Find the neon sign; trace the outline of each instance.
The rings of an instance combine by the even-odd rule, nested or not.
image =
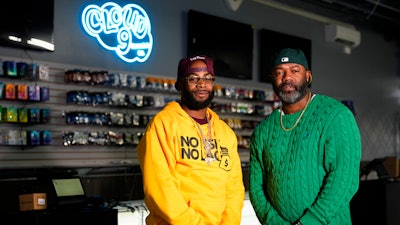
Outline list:
[[[128,4],[122,7],[115,3],[111,2],[107,2],[100,7],[94,4],[86,6],[82,13],[81,22],[84,29],[90,36],[95,37],[101,46],[108,50],[113,51],[123,60],[130,63],[135,62],[144,62],[147,60],[151,53],[153,45],[153,38],[151,32],[151,25],[150,20],[146,12],[139,6],[135,4]]]

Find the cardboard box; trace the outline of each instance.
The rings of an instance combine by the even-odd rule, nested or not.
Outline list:
[[[31,194],[25,194],[19,195],[19,199],[20,211],[39,210],[45,209],[47,208],[47,204],[46,193],[35,193]]]

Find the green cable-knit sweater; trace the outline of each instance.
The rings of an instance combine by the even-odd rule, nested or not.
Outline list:
[[[350,200],[357,191],[359,183],[359,172],[361,156],[361,144],[359,130],[352,112],[340,102],[332,98],[321,95],[315,95],[309,104],[303,116],[298,124],[293,130],[285,131],[280,126],[280,110],[275,110],[255,128],[251,138],[249,188],[250,199],[258,218],[262,224],[275,225],[289,225],[299,219],[305,225],[316,225],[325,224],[342,225],[351,224],[350,205]],[[287,128],[291,128],[301,114],[301,110],[296,113],[283,116],[283,125]]]

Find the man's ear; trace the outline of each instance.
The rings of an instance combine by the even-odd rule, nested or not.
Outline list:
[[[311,84],[313,79],[312,78],[312,74],[310,70],[307,70],[306,72],[307,80],[308,84]]]

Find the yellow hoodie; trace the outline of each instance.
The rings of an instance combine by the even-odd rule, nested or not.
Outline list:
[[[205,152],[201,139],[201,134],[195,122],[180,106],[178,102],[169,102],[149,123],[145,133],[138,146],[138,155],[143,175],[143,183],[145,198],[145,203],[151,213],[146,219],[147,224],[156,225],[163,224],[189,225],[200,224],[215,225],[219,224],[234,225],[239,225],[241,220],[241,212],[244,201],[244,187],[242,177],[241,164],[237,149],[237,139],[235,134],[229,126],[212,110],[208,108],[208,113],[211,117],[213,146],[212,151],[216,159],[209,166],[205,161]],[[208,124],[202,125],[203,133],[207,135]]]

